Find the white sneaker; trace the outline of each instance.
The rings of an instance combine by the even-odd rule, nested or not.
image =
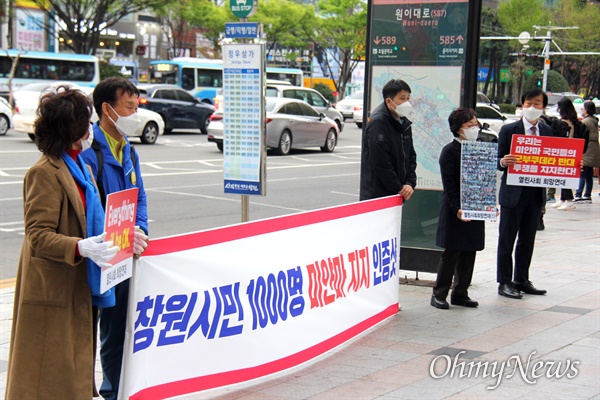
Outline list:
[[[563,204],[567,204],[566,203],[559,200],[558,200],[553,204],[550,206],[553,208],[558,208],[562,206]]]
[[[569,202],[564,202],[564,204],[557,208],[557,210],[564,211],[571,210],[575,210],[576,208],[576,207],[573,203]]]

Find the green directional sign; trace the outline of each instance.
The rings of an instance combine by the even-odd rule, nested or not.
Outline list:
[[[236,17],[241,18],[246,18],[252,16],[256,12],[258,5],[258,0],[230,0],[230,8],[232,12]]]

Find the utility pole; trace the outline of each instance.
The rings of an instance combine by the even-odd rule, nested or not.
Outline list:
[[[536,36],[537,34],[537,30],[543,29],[547,30],[544,47],[542,53],[543,58],[544,56],[543,80],[542,85],[542,89],[545,93],[547,89],[548,71],[550,67],[550,54],[560,54],[565,55],[568,53],[564,53],[552,38],[552,31],[555,30],[580,29],[578,26],[566,27],[542,26],[533,26],[536,30]],[[550,48],[551,42],[559,49],[560,53],[551,52]]]

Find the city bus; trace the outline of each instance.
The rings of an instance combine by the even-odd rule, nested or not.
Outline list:
[[[134,60],[123,58],[114,57],[109,60],[109,64],[119,67],[119,71],[124,77],[128,79],[133,83],[137,85],[138,83],[138,63]]]
[[[90,55],[28,51],[22,51],[15,72],[12,82],[12,91],[30,83],[52,81],[66,81],[74,83],[80,86],[95,87],[100,81],[98,58]],[[19,50],[12,49],[8,50],[0,50],[0,91],[8,91],[8,82],[13,60],[18,55]]]
[[[223,83],[223,65],[222,60],[215,60],[183,57],[170,60],[155,60],[150,62],[149,69],[149,75],[150,83],[156,83],[174,84],[179,86],[191,93],[194,97],[200,101],[214,105],[214,98],[221,92]],[[303,73],[300,69],[267,67],[266,73],[268,79],[290,82],[293,86],[303,86]]]

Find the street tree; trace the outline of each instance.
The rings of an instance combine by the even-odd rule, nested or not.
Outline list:
[[[220,52],[220,41],[222,37],[227,19],[227,15],[224,7],[209,0],[181,0],[175,3],[157,10],[157,15],[162,18],[164,25],[168,28],[169,38],[170,53],[177,55],[177,50],[188,48],[196,45],[196,39],[194,27],[200,28],[204,37],[210,41],[212,49],[199,49],[203,56],[209,58]]]
[[[276,45],[293,48],[309,49],[308,38],[305,32],[310,26],[314,27],[316,22],[315,9],[313,5],[307,4],[301,4],[288,0],[267,0],[263,1],[259,1],[257,12],[249,18],[250,21],[262,23],[264,32],[268,43],[266,50],[267,56],[271,55]],[[300,55],[296,54],[288,54],[290,61],[293,61]],[[230,18],[235,18],[231,13]]]
[[[555,21],[554,25],[568,27],[578,27],[578,29],[559,30],[553,31],[553,38],[557,45],[565,52],[599,52],[600,34],[598,27],[600,23],[600,5],[580,0],[562,0],[561,7],[556,7],[553,21]],[[600,93],[600,55],[570,55],[564,56],[556,55],[552,57],[552,68],[560,72],[567,80],[570,86],[577,92],[582,88],[587,88],[588,95],[598,97]]]
[[[517,37],[523,32],[527,32],[534,36],[535,32],[534,26],[546,25],[550,22],[551,16],[549,9],[544,6],[543,0],[511,0],[499,3],[497,18],[500,25],[504,30],[505,36],[510,36]],[[543,69],[543,58],[519,58],[510,64],[511,78],[513,85],[513,91],[514,101],[517,102],[519,94],[523,91],[524,75],[528,64],[535,70]],[[543,43],[530,40],[526,47],[517,40],[509,40],[508,47],[514,52],[520,53],[523,52],[531,54],[540,54],[543,48]]]
[[[500,102],[500,91],[499,87],[501,66],[512,59],[509,58],[510,49],[509,44],[503,40],[486,40],[481,42],[480,47],[480,65],[483,60],[488,60],[488,73],[482,91],[495,101]],[[504,32],[498,19],[498,10],[487,7],[482,8],[481,27],[481,36],[503,36]],[[513,76],[520,78],[519,83],[517,87],[521,87],[522,73],[517,73]]]
[[[338,68],[339,74],[335,84],[339,97],[343,97],[347,86],[351,80],[353,72],[359,63],[365,56],[366,30],[367,17],[366,2],[359,0],[320,0],[318,4],[317,20],[315,26],[306,27],[306,34],[314,45],[315,51],[329,51],[331,57],[324,57],[323,61],[328,74],[333,77],[334,65]]]
[[[47,18],[43,28],[48,36],[55,38],[60,35],[64,40],[64,45],[76,53],[83,54],[94,54],[100,42],[100,35],[102,31],[112,26],[125,16],[142,10],[163,7],[174,2],[174,0],[130,0],[126,1],[116,0],[32,0],[40,9],[46,13]],[[56,25],[60,29],[55,29]]]

